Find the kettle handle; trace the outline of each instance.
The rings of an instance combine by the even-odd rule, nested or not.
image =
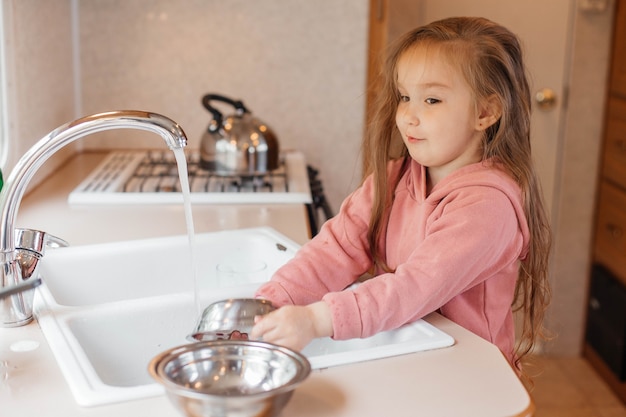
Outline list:
[[[205,108],[212,114],[213,118],[209,126],[209,130],[214,132],[218,130],[222,125],[223,117],[222,113],[217,109],[211,105],[211,101],[220,101],[224,102],[233,106],[238,114],[249,113],[248,109],[246,108],[241,100],[234,100],[224,96],[216,94],[206,94],[202,99],[202,103]]]

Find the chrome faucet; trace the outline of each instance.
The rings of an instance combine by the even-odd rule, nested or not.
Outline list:
[[[158,134],[163,138],[170,149],[183,148],[187,143],[187,138],[181,127],[171,119],[158,114],[139,111],[113,111],[84,117],[59,127],[40,140],[27,151],[17,163],[7,179],[0,193],[0,289],[19,284],[28,279],[33,273],[33,265],[24,265],[16,249],[16,225],[17,211],[28,184],[36,172],[50,156],[68,144],[84,136],[101,131],[116,129],[136,129],[149,131]],[[0,301],[0,327],[15,327],[27,324],[32,320],[32,311],[34,290],[28,290],[10,296]]]

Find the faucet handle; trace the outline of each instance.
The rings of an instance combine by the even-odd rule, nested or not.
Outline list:
[[[34,278],[11,286],[0,289],[0,300],[20,293],[34,288],[40,285],[42,282],[41,278]]]
[[[21,279],[26,280],[32,277],[35,277],[40,259],[44,256],[46,247],[55,248],[69,246],[69,243],[62,239],[38,230],[16,228],[15,244],[18,262],[19,262],[22,274]]]
[[[48,233],[46,233],[45,238],[45,246],[52,248],[67,247],[71,245],[66,241],[65,240],[55,236]]]
[[[65,240],[38,230],[15,228],[15,257],[3,265],[5,272],[0,291],[3,295],[0,299],[0,327],[16,327],[29,323],[33,317],[33,304],[34,292],[30,290],[40,284],[42,280],[38,276],[38,267],[46,249],[65,246],[69,246]]]
[[[55,248],[70,246],[68,242],[62,239],[39,230],[15,228],[15,245],[16,249],[26,250],[37,253],[40,257],[44,255],[46,247]]]

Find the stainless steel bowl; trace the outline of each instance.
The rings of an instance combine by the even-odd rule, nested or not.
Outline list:
[[[308,360],[301,354],[281,346],[259,341],[229,340],[198,342],[170,349],[153,358],[149,365],[149,372],[154,379],[165,387],[167,395],[176,408],[185,415],[191,417],[240,417],[257,416],[270,417],[277,416],[290,399],[295,388],[309,376],[311,369]]]
[[[242,338],[246,338],[251,331],[254,324],[254,317],[266,314],[276,309],[271,302],[263,299],[247,298],[237,298],[219,301],[211,304],[205,308],[192,333],[188,338],[191,341],[202,341],[209,340],[230,339],[233,332],[239,332],[237,337]]]

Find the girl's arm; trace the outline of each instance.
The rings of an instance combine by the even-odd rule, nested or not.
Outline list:
[[[319,301],[327,292],[340,291],[352,284],[362,275],[372,267],[367,240],[367,232],[371,207],[372,181],[368,179],[364,184],[346,199],[337,215],[326,222],[318,235],[300,249],[292,260],[278,270],[269,282],[261,286],[255,296],[268,299],[277,306],[293,304],[306,305]]]

